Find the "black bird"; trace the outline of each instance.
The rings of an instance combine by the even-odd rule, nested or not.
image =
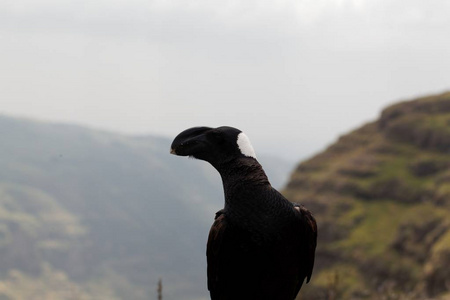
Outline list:
[[[180,133],[174,140],[171,146],[171,153],[180,156],[188,156],[207,161],[220,173],[223,183],[225,198],[224,208],[216,213],[215,220],[210,230],[207,246],[207,263],[208,287],[212,300],[294,300],[305,279],[309,282],[313,268],[317,235],[317,228],[315,220],[311,213],[304,207],[290,202],[271,186],[263,169],[257,160],[253,148],[245,134],[238,129],[223,126],[218,128],[198,127],[188,129]]]

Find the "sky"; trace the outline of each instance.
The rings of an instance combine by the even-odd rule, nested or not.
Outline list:
[[[450,3],[446,0],[283,0],[277,1],[249,0],[243,1],[189,0],[1,0],[0,5],[0,114],[56,122],[74,123],[95,128],[135,135],[149,134],[173,137],[184,129],[195,126],[233,126],[245,131],[251,140],[257,153],[269,154],[294,161],[307,158],[332,143],[341,135],[377,118],[386,105],[424,95],[450,90]]]

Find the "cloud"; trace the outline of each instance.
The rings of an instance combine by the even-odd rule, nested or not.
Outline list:
[[[256,133],[256,141],[264,139],[268,130],[275,135],[288,129],[291,135],[305,138],[286,141],[293,144],[293,153],[308,146],[311,152],[321,143],[329,142],[334,136],[374,117],[383,104],[402,97],[435,91],[448,85],[448,75],[443,70],[450,69],[450,18],[450,2],[435,0],[425,2],[421,0],[294,0],[269,1],[169,0],[77,0],[2,0],[0,4],[0,66],[0,96],[10,102],[1,108],[14,112],[27,111],[42,118],[74,121],[126,132],[154,132],[172,134],[186,127],[198,124],[217,125],[229,124],[255,132],[264,127],[266,132]],[[270,127],[264,117],[271,115]],[[31,98],[36,100],[34,107],[28,103]],[[281,140],[268,146],[284,144]]]
[[[195,0],[189,1],[175,0],[171,1],[163,0],[146,1],[136,0],[107,1],[103,0],[90,1],[84,0],[80,1],[66,0],[57,1],[49,0],[4,0],[0,5],[0,12],[5,16],[9,16],[9,20],[29,21],[33,20],[35,25],[49,23],[58,24],[63,20],[77,27],[82,23],[100,26],[104,24],[132,24],[151,25],[155,26],[157,22],[162,22],[166,19],[171,20],[175,17],[193,20],[197,18],[225,23],[231,26],[243,26],[270,22],[273,26],[290,23],[291,27],[296,22],[310,22],[318,19],[329,11],[341,7],[344,2],[354,3],[354,1],[305,0],[301,1],[284,0],[274,1],[259,1],[253,0],[241,1]]]
[[[345,41],[351,40],[350,36],[367,34],[376,44],[380,36],[388,35],[392,32],[410,30],[408,26],[421,26],[423,30],[432,27],[449,25],[450,5],[448,1],[433,0],[425,2],[417,0],[408,1],[368,0],[282,0],[274,1],[248,0],[244,1],[194,0],[190,1],[180,0],[117,0],[113,1],[101,0],[92,1],[84,0],[79,1],[69,0],[4,0],[0,5],[0,26],[9,30],[58,32],[73,32],[94,36],[148,37],[154,40],[180,42],[209,38],[233,36],[238,39],[255,37],[261,39],[295,38],[313,32],[317,35],[336,34]]]

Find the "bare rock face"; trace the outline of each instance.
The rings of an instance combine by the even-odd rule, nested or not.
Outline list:
[[[305,286],[303,296],[308,299],[445,299],[450,292],[450,92],[396,104],[384,109],[379,119],[341,137],[323,152],[298,165],[283,193],[294,201],[307,205],[315,215],[319,226],[319,241],[317,251],[317,264],[310,284]]]
[[[445,94],[423,98],[413,101],[400,103],[387,108],[382,113],[379,122],[380,129],[390,138],[410,143],[424,149],[429,149],[437,151],[450,152],[450,92]]]

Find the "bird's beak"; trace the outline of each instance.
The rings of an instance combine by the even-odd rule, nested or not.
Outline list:
[[[207,127],[195,127],[186,130],[177,135],[172,143],[170,151],[171,154],[182,156],[191,156],[189,155],[195,156],[196,153],[201,150],[206,142],[206,139],[204,134],[213,128]]]

